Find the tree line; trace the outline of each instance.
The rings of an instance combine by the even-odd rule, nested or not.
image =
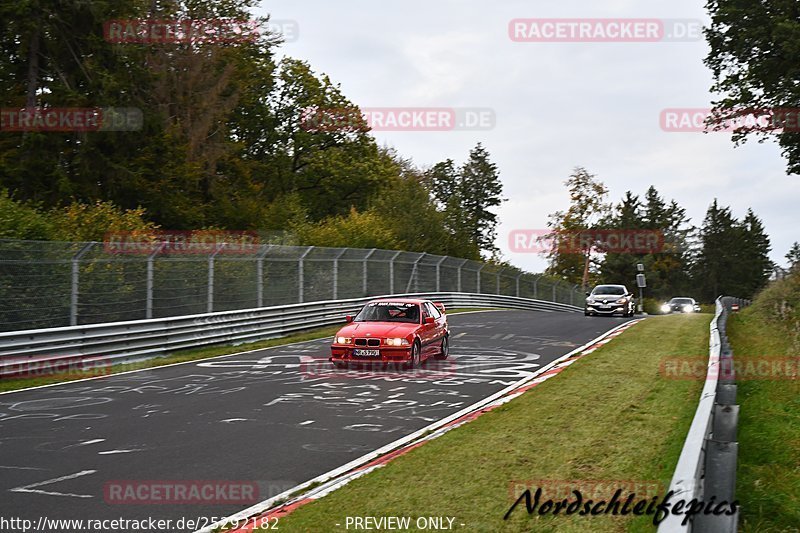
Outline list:
[[[565,182],[570,198],[568,210],[551,213],[549,225],[557,243],[558,236],[597,230],[617,230],[624,231],[649,230],[661,236],[660,245],[649,252],[616,250],[604,250],[602,242],[589,241],[578,251],[554,245],[549,253],[548,273],[587,286],[596,283],[624,284],[634,288],[638,263],[644,265],[647,282],[647,295],[664,300],[677,295],[686,295],[709,303],[722,294],[750,297],[767,284],[775,266],[769,258],[770,242],[760,218],[749,208],[742,219],[737,219],[728,207],[720,205],[716,199],[710,205],[700,227],[694,226],[683,208],[674,200],[665,200],[652,185],[641,197],[628,190],[618,202],[608,201],[608,190],[598,177],[578,166]],[[790,261],[798,262],[796,244],[787,256]]]
[[[126,107],[142,109],[141,131],[53,132],[0,132],[0,201],[16,206],[0,217],[0,236],[19,238],[100,238],[111,228],[81,223],[73,234],[56,221],[67,211],[74,219],[110,223],[116,230],[142,226],[184,230],[203,228],[253,230],[283,237],[286,244],[395,248],[479,259],[494,256],[495,215],[489,210],[501,201],[502,190],[498,170],[484,146],[476,145],[459,166],[449,159],[430,169],[420,168],[390,148],[379,146],[367,127],[309,128],[303,121],[316,110],[359,109],[327,75],[315,72],[309,63],[289,57],[279,61],[274,57],[282,37],[268,31],[257,31],[242,41],[221,43],[211,40],[153,43],[119,43],[103,38],[107,21],[137,19],[174,20],[253,20],[261,28],[268,28],[268,18],[254,19],[251,13],[255,0],[185,0],[181,1],[101,0],[90,2],[19,2],[0,5],[3,26],[0,30],[0,91],[5,108]]]

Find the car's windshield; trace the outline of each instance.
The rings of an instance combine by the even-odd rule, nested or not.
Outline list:
[[[621,286],[611,285],[602,285],[594,288],[591,295],[622,295],[626,294],[625,288]]]
[[[690,298],[674,298],[669,302],[672,304],[679,304],[684,305],[688,304],[691,305],[695,302]]]
[[[419,323],[419,308],[417,304],[398,302],[373,302],[366,305],[358,314],[353,321],[358,322],[390,322]]]

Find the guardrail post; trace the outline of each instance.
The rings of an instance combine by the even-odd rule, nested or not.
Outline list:
[[[520,272],[517,276],[515,280],[516,290],[516,297],[520,297],[520,278],[524,274]]]
[[[376,249],[374,248],[363,258],[362,273],[362,296],[367,296],[368,292],[368,261],[371,256],[375,253]]]
[[[313,250],[314,246],[309,246],[306,250],[300,257],[298,260],[298,303],[304,303],[304,260],[307,255]]]
[[[481,294],[481,272],[486,265],[482,264],[480,268],[477,271],[477,276],[476,274],[477,282],[477,287],[476,292],[477,294]]]
[[[333,300],[338,300],[338,274],[339,258],[349,249],[343,247],[333,260],[333,271],[332,275],[333,295]]]
[[[394,265],[395,259],[399,256],[401,252],[397,251],[390,260],[389,265],[389,282],[390,280],[389,289],[389,294],[395,294],[394,287]]]
[[[146,309],[145,318],[148,319],[152,318],[153,310],[153,298],[154,276],[154,259],[163,249],[166,246],[167,242],[162,242],[152,253],[148,255],[146,266]]]
[[[713,497],[717,504],[725,502],[729,504],[734,500],[736,477],[736,467],[738,452],[738,443],[721,441],[714,439],[707,439],[706,444],[703,490],[703,500],[707,502]],[[692,531],[699,533],[735,532],[737,515],[696,514]]]
[[[227,243],[221,243],[209,257],[208,260],[208,279],[207,286],[208,290],[207,295],[207,312],[209,313],[213,312],[214,292],[214,284],[215,278],[214,274],[215,264],[215,256],[225,247]]]
[[[447,259],[447,256],[443,256],[436,264],[436,293],[440,292],[440,266],[445,259]]]
[[[263,245],[262,248],[257,255],[256,271],[257,307],[259,308],[263,307],[263,262],[266,254],[271,249],[272,245]]]
[[[73,256],[71,263],[71,292],[70,315],[70,325],[74,326],[77,325],[78,318],[79,290],[79,271],[81,258],[94,246],[95,242],[84,243],[86,244]]]
[[[712,432],[715,440],[721,441],[732,442],[737,440],[737,429],[739,413],[739,405],[722,405],[716,404],[714,408]]]

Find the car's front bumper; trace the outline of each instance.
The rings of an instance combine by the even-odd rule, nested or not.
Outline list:
[[[618,304],[587,304],[585,307],[585,313],[599,315],[612,315],[616,313],[623,314],[627,313],[629,310],[629,304]]]
[[[364,349],[352,346],[334,345],[331,348],[331,356],[329,360],[334,363],[376,363],[399,362],[407,362],[411,360],[411,346],[395,347],[382,346],[378,348],[365,348],[368,349],[376,349],[380,352],[378,356],[354,356],[354,349]]]

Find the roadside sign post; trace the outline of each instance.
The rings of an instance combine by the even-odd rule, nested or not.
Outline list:
[[[637,285],[639,289],[639,297],[638,310],[641,314],[643,311],[643,288],[646,287],[646,279],[644,274],[641,273],[636,276]],[[637,267],[641,272],[644,267],[642,264],[638,264]]]

